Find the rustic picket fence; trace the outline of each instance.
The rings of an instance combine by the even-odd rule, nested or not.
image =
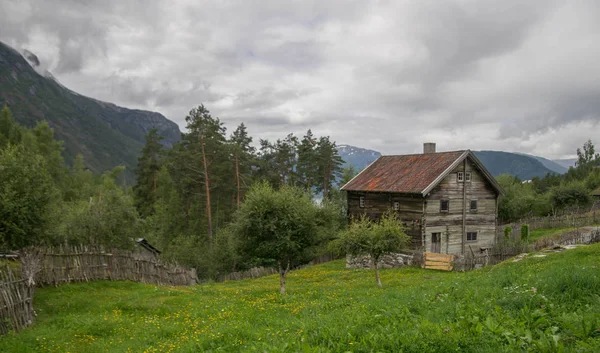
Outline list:
[[[513,244],[499,244],[483,252],[468,252],[456,260],[455,269],[465,271],[489,265],[494,265],[520,254],[559,246],[581,244],[591,244],[600,242],[600,230],[586,230],[579,229],[551,237],[543,238],[537,240],[531,244],[525,244],[521,243]]]
[[[126,280],[150,284],[179,286],[194,285],[196,281],[196,273],[194,269],[186,269],[176,264],[163,261],[148,253],[117,250],[107,251],[100,247],[77,246],[77,247],[37,248],[24,249],[19,255],[20,270],[14,270],[7,266],[0,268],[0,335],[5,334],[11,330],[17,331],[33,323],[35,316],[35,312],[32,305],[35,287],[51,285],[57,286],[64,283],[93,281],[98,280]]]
[[[126,280],[150,284],[181,286],[192,285],[196,283],[196,273],[194,269],[186,269],[174,263],[166,262],[142,252],[134,252],[119,250],[107,251],[100,247],[92,247],[81,246],[77,247],[65,247],[38,249],[33,250],[40,252],[40,269],[35,276],[35,280],[38,285],[58,285],[62,283],[101,280]]]
[[[32,324],[35,318],[35,313],[33,307],[34,286],[28,282],[28,279],[22,277],[8,266],[3,266],[0,270],[0,335],[6,334],[11,330],[19,330]]]
[[[548,229],[574,227],[581,227],[594,225],[600,223],[600,209],[597,208],[600,204],[596,204],[592,209],[582,213],[569,213],[555,216],[539,217],[533,217],[523,218],[518,221],[497,226],[496,234],[498,239],[502,239],[504,236],[504,230],[509,225],[512,229],[511,238],[515,239],[519,237],[522,224],[523,225],[528,225],[530,231],[538,229]]]

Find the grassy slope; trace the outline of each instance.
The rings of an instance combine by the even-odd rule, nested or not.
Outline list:
[[[75,284],[37,290],[35,303],[39,316],[35,327],[0,339],[0,352],[56,351],[86,352],[241,351],[300,351],[309,352],[340,351],[473,352],[524,351],[556,351],[556,346],[564,346],[566,351],[599,352],[600,346],[600,244],[538,258],[532,256],[518,263],[509,262],[490,268],[464,273],[448,273],[409,268],[382,271],[383,289],[376,288],[372,271],[343,269],[343,262],[338,261],[293,272],[289,276],[287,297],[278,296],[278,279],[274,276],[259,279],[183,288],[158,287],[126,282],[102,282]]]

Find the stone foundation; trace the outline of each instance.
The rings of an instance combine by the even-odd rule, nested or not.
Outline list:
[[[413,264],[413,255],[397,253],[392,253],[394,254],[385,255],[380,259],[379,264],[379,268],[396,268],[405,266],[409,266]],[[346,268],[374,268],[370,255],[362,256],[356,256],[346,255]]]

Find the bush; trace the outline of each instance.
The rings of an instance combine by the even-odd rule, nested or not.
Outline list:
[[[521,241],[524,242],[528,242],[529,238],[529,227],[527,224],[523,224],[521,227]]]

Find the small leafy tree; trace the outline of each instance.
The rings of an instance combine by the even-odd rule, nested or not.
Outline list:
[[[234,217],[231,227],[232,233],[236,239],[236,243],[241,256],[253,258],[255,265],[277,266],[280,276],[280,294],[286,294],[286,275],[289,269],[307,263],[313,259],[323,234],[322,230],[324,225],[320,220],[321,213],[318,207],[302,189],[284,185],[277,191],[267,183],[259,183],[250,190]]]
[[[527,224],[523,224],[521,227],[521,241],[525,243],[527,243],[529,238],[529,227]]]
[[[409,236],[405,234],[403,226],[392,211],[387,211],[379,221],[374,221],[364,215],[357,219],[354,219],[346,231],[341,232],[340,237],[332,242],[332,248],[353,256],[370,256],[376,271],[376,279],[378,287],[382,287],[379,271],[379,262],[384,255],[399,251],[407,246],[409,240]]]
[[[512,228],[510,226],[506,226],[504,230],[504,243],[507,244],[510,242],[510,237],[512,233]]]

